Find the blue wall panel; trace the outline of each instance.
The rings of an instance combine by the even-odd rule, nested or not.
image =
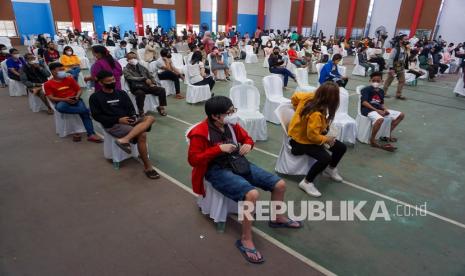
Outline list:
[[[53,39],[55,33],[54,21],[53,19],[50,4],[48,3],[39,3],[17,2],[12,2],[13,8],[15,14],[18,31],[20,35],[22,41],[22,35],[49,33]]]
[[[158,10],[158,25],[160,25],[163,29],[166,32],[169,28],[174,27],[176,27],[176,23],[175,12],[174,10]]]
[[[94,6],[93,8],[94,22],[95,26],[95,30],[97,33],[99,38],[101,39],[102,37],[102,32],[106,30],[105,25],[103,11],[102,6]]]
[[[237,17],[237,29],[241,34],[242,37],[245,33],[246,32],[248,32],[251,37],[252,37],[257,27],[257,19],[258,19],[257,15],[247,14],[238,14]]]
[[[105,28],[107,31],[110,25],[113,27],[119,26],[121,31],[121,35],[122,37],[125,31],[135,31],[135,26],[134,9],[131,7],[122,7],[102,6],[103,16],[104,18]]]
[[[210,30],[211,32],[212,26],[212,12],[208,12],[202,11],[200,13],[200,25],[204,24],[205,22],[208,26],[208,30]]]

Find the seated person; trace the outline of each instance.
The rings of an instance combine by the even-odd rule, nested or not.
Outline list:
[[[91,117],[88,109],[80,97],[82,92],[77,82],[73,78],[68,76],[63,65],[57,62],[49,64],[49,68],[52,74],[53,78],[44,83],[45,93],[49,100],[55,103],[55,108],[58,112],[68,114],[78,114],[80,117],[86,130],[88,136],[87,140],[93,142],[100,143],[104,140],[96,135],[93,126]],[[73,135],[73,141],[77,142],[81,141],[81,135],[77,133]]]
[[[276,45],[273,50],[273,52],[268,59],[269,65],[269,69],[270,73],[279,74],[284,76],[284,82],[283,84],[285,89],[287,88],[288,80],[289,76],[290,77],[296,82],[295,75],[293,74],[287,69],[284,67],[285,62],[280,54],[280,48]]]
[[[47,108],[47,113],[52,114],[54,113],[48,101],[42,88],[42,85],[47,81],[50,76],[50,72],[46,69],[44,65],[40,64],[37,58],[31,53],[25,54],[26,64],[21,68],[20,73],[20,78],[22,83],[27,87],[28,91],[34,95],[40,98]]]
[[[169,80],[173,81],[175,86],[176,94],[175,98],[180,99],[184,99],[184,96],[181,95],[180,88],[180,83],[179,78],[183,78],[182,74],[175,68],[171,59],[171,53],[168,48],[163,48],[160,52],[160,58],[155,61],[155,65],[158,71],[158,76],[160,80]]]
[[[432,49],[425,47],[422,51],[419,56],[420,68],[425,70],[428,71],[428,81],[433,82],[435,82],[435,78],[438,70],[437,66],[433,64],[433,58],[431,53]]]
[[[114,54],[116,59],[119,60],[125,58],[127,54],[127,42],[123,40],[122,42],[121,40],[119,47],[116,48]]]
[[[368,61],[367,52],[367,48],[364,46],[362,46],[358,54],[358,61],[359,65],[365,68],[365,76],[367,76],[368,70],[371,70],[371,72],[375,72],[375,65],[369,62]]]
[[[60,55],[58,51],[57,52],[57,47],[53,42],[49,42],[47,45],[47,49],[43,52],[44,59],[46,63],[47,64],[59,61]]]
[[[115,89],[115,78],[111,72],[103,70],[98,73],[96,78],[100,85],[101,89],[92,94],[89,99],[89,103],[92,116],[95,120],[101,123],[106,132],[115,137],[118,138],[115,142],[121,149],[129,154],[131,153],[131,148],[130,143],[137,144],[139,153],[144,165],[144,172],[148,178],[155,179],[161,177],[156,170],[154,170],[148,156],[146,132],[150,131],[151,126],[155,120],[152,116],[137,117],[132,103],[126,92]]]
[[[288,56],[292,64],[293,63],[298,68],[305,68],[306,66],[306,62],[303,58],[299,58],[296,49],[296,43],[292,42],[294,43],[291,43],[289,48],[287,52],[288,54]]]
[[[230,76],[228,64],[225,61],[223,55],[222,55],[217,47],[213,47],[212,51],[210,54],[210,61],[211,59],[210,69],[213,73],[215,77],[216,80],[217,78],[217,74],[218,70],[224,70],[225,75],[227,80],[230,80],[229,76]]]
[[[195,126],[187,135],[190,141],[188,152],[188,162],[193,167],[192,174],[192,184],[194,193],[205,196],[204,178],[220,193],[236,202],[243,201],[254,204],[259,197],[257,187],[271,192],[271,201],[283,201],[286,183],[277,176],[268,172],[249,162],[245,157],[252,149],[254,143],[246,131],[238,124],[232,120],[232,115],[236,110],[229,98],[222,96],[217,96],[209,99],[205,104],[205,111],[208,117],[203,121]],[[245,216],[242,222],[242,238],[235,243],[246,260],[252,263],[262,263],[265,258],[256,250],[252,237],[252,221]],[[271,227],[301,228],[303,224],[289,219],[285,216],[275,214],[277,220],[268,222]],[[245,170],[233,170],[230,161],[233,156],[245,162]]]
[[[317,160],[317,162],[312,165],[305,178],[299,183],[299,187],[311,196],[320,197],[321,193],[317,189],[314,184],[314,179],[322,172],[334,180],[339,182],[343,181],[336,168],[346,151],[346,146],[334,137],[328,135],[329,128],[335,116],[336,111],[339,105],[339,86],[333,82],[326,82],[319,87],[314,93],[302,92],[294,93],[291,99],[295,112],[289,125],[288,134],[290,138],[291,152],[295,155],[301,155],[305,154]],[[331,156],[328,151],[332,153]]]
[[[80,60],[78,56],[74,54],[73,48],[69,46],[66,46],[63,51],[63,55],[60,58],[60,63],[64,65],[66,72],[72,75],[75,80],[78,81],[78,78],[81,71],[80,64]]]
[[[14,48],[9,49],[10,56],[7,60],[6,63],[8,70],[8,78],[13,80],[20,81],[20,71],[22,67],[26,65],[26,63],[24,59],[20,55],[18,50]]]
[[[413,50],[412,49],[408,58],[409,66],[408,65],[409,70],[407,72],[415,75],[416,79],[425,74],[426,73],[422,71],[418,65],[418,60],[417,53],[418,55],[418,50],[414,49]]]
[[[137,56],[134,52],[130,52],[127,56],[128,63],[123,70],[123,72],[125,79],[128,83],[131,91],[136,98],[136,104],[139,112],[139,116],[144,117],[144,106],[145,98],[146,94],[150,94],[158,97],[159,101],[159,106],[156,108],[160,115],[165,116],[167,115],[166,110],[167,103],[166,98],[166,92],[164,88],[156,85],[156,82],[151,73],[143,66],[138,62]]]
[[[145,49],[145,48],[147,44],[147,39],[148,38],[144,37],[143,36],[142,41],[143,42],[139,43],[138,48],[141,49]]]
[[[158,43],[155,43],[151,38],[148,43],[145,47],[144,57],[144,61],[149,62],[149,63],[157,59],[158,57],[159,47]]]
[[[374,43],[370,42],[372,43],[369,43],[369,47],[367,50],[367,57],[369,62],[372,63],[377,63],[379,66],[379,71],[383,72],[386,68],[386,62],[382,55],[382,49],[380,48],[376,48],[374,47]]]
[[[0,63],[9,58],[9,52],[4,44],[0,44]],[[3,74],[3,70],[0,69],[0,88],[5,88],[6,86],[5,76]]]
[[[192,57],[195,52],[199,50],[200,52],[200,48],[195,44],[191,44],[190,46],[189,44],[189,48],[190,50],[187,56],[186,61],[187,59],[187,63],[188,65],[191,61]],[[202,59],[203,61],[203,57],[202,55]]]
[[[205,72],[205,68],[204,65],[202,61],[202,55],[200,51],[197,51],[193,53],[190,63],[187,65],[187,69],[189,73],[189,82],[193,85],[199,86],[203,85],[208,84],[210,88],[211,91],[215,84],[215,81],[212,76],[208,76]]]
[[[398,149],[389,143],[382,145],[378,144],[375,138],[385,119],[386,120],[391,120],[391,137],[381,137],[380,140],[387,142],[395,142],[398,140],[394,137],[392,137],[392,132],[404,118],[404,114],[398,111],[387,109],[384,103],[384,91],[381,87],[382,79],[382,72],[375,72],[371,74],[370,79],[371,85],[361,90],[361,113],[372,121],[372,131],[370,141],[371,146],[392,152]]]
[[[328,61],[322,68],[320,74],[319,83],[322,84],[328,81],[332,81],[337,83],[340,87],[345,87],[348,81],[347,77],[340,74],[338,70],[338,63],[341,61],[342,57],[340,54],[337,54],[333,55],[332,60]]]

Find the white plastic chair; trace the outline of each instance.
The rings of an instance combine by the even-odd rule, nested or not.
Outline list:
[[[44,110],[48,110],[48,109],[44,103],[39,97],[35,95],[31,92],[28,93],[28,98],[29,106],[32,112],[36,113],[41,111]]]
[[[290,139],[288,135],[288,126],[295,112],[291,103],[282,103],[276,108],[275,113],[280,123],[283,130],[283,139],[281,148],[276,162],[275,171],[282,174],[293,175],[306,175],[309,170],[316,160],[312,158],[307,155],[296,155],[292,154],[291,149],[292,149],[289,143]]]
[[[3,60],[5,61],[1,62],[1,67],[5,81],[8,86],[9,92],[9,96],[14,97],[23,96],[27,95],[27,91],[25,85],[19,81],[14,80],[9,78],[8,75],[8,70],[7,63],[6,65],[7,60]]]
[[[210,97],[211,99],[211,93],[209,85],[203,85],[197,86],[190,83],[190,75],[186,65],[183,69],[183,70],[187,84],[186,101],[187,103],[191,103],[192,104],[208,100]]]
[[[72,134],[79,133],[85,133],[86,130],[80,117],[78,114],[67,114],[58,112],[55,107],[53,103],[49,101],[49,103],[54,112],[54,117],[57,135],[62,138]]]
[[[132,157],[137,158],[139,155],[137,144],[132,144],[131,142],[131,154],[128,154],[119,148],[115,143],[116,138],[111,135],[106,131],[102,128],[104,133],[104,142],[103,146],[104,156],[107,159],[113,160],[112,161],[115,169],[119,169],[120,165],[120,161],[121,162]]]
[[[465,96],[465,90],[464,86],[463,77],[464,72],[460,73],[462,74],[459,74],[460,76],[453,91],[456,95],[457,96],[462,95],[460,96]]]
[[[12,48],[11,39],[8,37],[0,37],[0,44],[1,44],[5,45],[8,49]]]
[[[351,144],[355,144],[356,140],[357,132],[357,124],[355,120],[351,117],[350,117],[348,113],[349,95],[348,91],[344,88],[340,87],[339,90],[340,99],[340,103],[335,115],[335,117],[332,123],[339,131],[338,135],[336,138],[342,142],[350,143]]]
[[[302,91],[307,91],[307,92],[316,90],[316,87],[309,85],[308,80],[308,70],[305,68],[297,68],[295,72],[297,82],[298,86],[296,87],[295,91],[299,91],[304,92]]]
[[[143,49],[137,49],[137,55],[139,60],[144,60],[145,56],[145,48],[141,48]]]
[[[175,84],[174,86],[174,81],[170,80],[160,80],[158,76],[157,69],[154,61],[148,65],[149,67],[148,71],[153,72],[152,74],[156,82],[160,83],[160,84],[164,89],[165,87],[166,96],[173,95],[177,94],[176,93]]]
[[[297,65],[296,67],[295,63],[294,65],[289,59],[286,65],[286,69],[288,69],[291,73],[296,74]]]
[[[144,108],[144,112],[150,111],[155,112],[157,107],[159,106],[159,101],[157,96],[149,94],[145,94]],[[135,95],[130,92],[130,90],[129,83],[125,80],[124,76],[121,76],[121,85],[122,89],[126,91],[132,102],[135,109],[138,110],[137,106],[136,101]]]
[[[267,140],[267,126],[265,118],[263,114],[259,112],[260,98],[260,94],[257,88],[251,85],[242,84],[244,85],[238,85],[231,88],[229,97],[230,97],[235,107],[238,109],[235,115],[239,117],[239,122],[242,127],[247,131],[254,141],[261,140]]]
[[[353,75],[363,76],[364,77],[366,73],[366,71],[365,67],[364,67],[359,64],[358,53],[356,53],[355,56],[354,61],[354,65],[355,65],[353,69],[352,74]]]
[[[247,45],[246,44],[245,49],[246,54],[245,63],[257,63],[258,61],[257,55],[253,52],[253,46],[251,45]]]
[[[263,62],[263,67],[265,68],[269,68],[269,60],[268,60],[270,56],[270,54],[268,55],[266,55]]]
[[[279,76],[275,75],[270,75],[263,78],[263,84],[265,92],[266,99],[263,112],[266,119],[268,121],[275,124],[279,124],[280,122],[274,111],[282,103],[289,103],[290,99],[285,98],[283,95],[283,91],[282,89],[283,85],[283,81]]]
[[[254,85],[254,84],[253,80],[247,78],[247,74],[245,66],[242,62],[233,62],[231,65],[231,72],[233,80],[233,85],[238,85],[243,84]]]
[[[172,53],[172,59],[171,57],[174,67],[180,72],[182,72],[184,65],[182,54],[178,53]]]
[[[356,86],[356,92],[358,96],[357,115],[356,119],[357,129],[357,139],[362,143],[369,144],[371,136],[372,128],[372,124],[371,120],[367,117],[361,114],[361,90],[365,87],[362,85]],[[384,118],[384,121],[377,134],[375,138],[377,139],[380,137],[390,137],[391,120],[387,118]]]
[[[224,71],[225,70],[217,70],[217,74],[216,79],[219,80],[224,80],[226,79],[226,75]],[[207,58],[209,64],[210,70],[210,75],[214,77],[213,70],[211,70],[212,67],[212,62],[211,64],[212,59],[211,58],[211,54],[209,54],[208,53]]]

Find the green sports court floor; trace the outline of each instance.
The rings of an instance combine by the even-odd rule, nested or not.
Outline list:
[[[357,143],[354,147],[350,147],[339,168],[345,183],[334,183],[325,178],[317,179],[317,185],[323,194],[317,201],[367,201],[367,210],[378,200],[384,201],[391,216],[391,221],[364,221],[342,222],[320,221],[306,222],[304,228],[298,231],[271,230],[264,221],[256,223],[255,227],[309,260],[338,275],[465,275],[465,147],[462,140],[465,135],[465,98],[455,96],[452,91],[459,75],[445,75],[436,82],[419,81],[417,87],[405,86],[404,91],[407,101],[387,99],[385,104],[390,108],[404,112],[406,117],[394,134],[398,139],[398,152],[391,153],[371,148],[367,145]],[[190,105],[184,101],[168,97],[168,117],[155,116],[157,120],[149,137],[150,155],[155,167],[180,184],[190,189],[190,167],[186,160],[187,144],[184,136],[188,127],[204,118],[203,104]],[[280,126],[268,123],[268,141],[256,143],[256,149],[248,157],[254,163],[270,171],[274,171],[275,162],[282,143],[282,130]],[[368,78],[352,76],[352,58],[346,58],[345,63],[349,77],[348,90],[350,94],[349,113],[355,119],[357,102],[355,87],[361,84],[367,84]],[[262,68],[262,59],[256,64],[246,64],[248,76],[260,91],[262,106],[265,100],[262,78],[269,74],[267,68]],[[315,200],[302,192],[297,186],[302,177],[282,176],[288,184],[286,199],[296,201]],[[408,205],[418,206],[427,204],[427,216],[395,216],[396,210],[406,210]],[[217,95],[228,95],[232,83],[218,81],[213,91]],[[290,79],[289,90],[285,91],[285,97],[291,97],[296,84]],[[230,226],[236,222],[229,219],[225,234],[238,230]],[[316,86],[316,74],[311,74],[309,83]],[[260,193],[263,199],[269,199],[267,193]],[[392,96],[395,89],[395,83],[389,91]],[[180,188],[179,193],[188,193]],[[24,109],[28,108],[24,99]],[[121,172],[126,168],[122,165]]]

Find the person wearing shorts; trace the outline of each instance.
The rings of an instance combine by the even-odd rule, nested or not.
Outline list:
[[[103,128],[112,136],[116,138],[115,143],[119,148],[128,154],[131,154],[131,144],[137,144],[140,157],[144,165],[144,172],[147,177],[151,179],[157,179],[161,177],[155,169],[154,170],[148,156],[147,139],[146,132],[150,131],[151,127],[155,120],[152,116],[137,117],[135,109],[127,93],[123,91],[115,89],[116,85],[116,81],[112,72],[103,70],[97,74],[96,78],[101,86],[101,89],[92,94],[89,99],[89,103],[92,116],[95,120],[102,124]]]
[[[405,117],[403,113],[395,110],[387,109],[384,103],[384,90],[380,88],[382,81],[382,72],[375,72],[371,74],[370,79],[371,85],[361,90],[361,113],[372,121],[372,131],[370,141],[371,146],[392,152],[398,149],[389,143],[393,142],[397,142],[397,138],[392,136],[392,132]],[[382,125],[389,122],[391,123],[390,133],[390,137],[380,137],[381,140],[388,143],[381,145],[376,141],[376,136]]]
[[[252,149],[254,142],[248,134],[235,120],[233,114],[236,110],[228,97],[222,96],[216,96],[209,99],[205,104],[205,110],[208,118],[194,126],[186,135],[189,140],[188,161],[193,168],[192,173],[192,184],[194,193],[205,196],[204,180],[210,182],[213,188],[225,196],[237,202],[242,201],[248,206],[255,205],[259,195],[257,188],[271,192],[271,201],[283,202],[286,186],[285,181],[273,174],[266,171],[247,161],[245,157]],[[252,239],[252,220],[245,215],[242,221],[242,238],[236,241],[236,246],[247,261],[254,263],[263,263],[264,258],[256,248]],[[302,227],[302,223],[290,219],[282,214],[278,215],[271,207],[271,218],[269,222],[270,227],[290,228],[294,229]],[[233,156],[244,160],[250,169],[238,171],[234,169],[230,161]]]

